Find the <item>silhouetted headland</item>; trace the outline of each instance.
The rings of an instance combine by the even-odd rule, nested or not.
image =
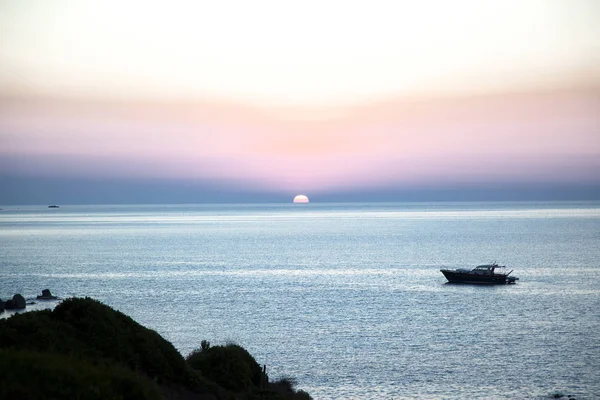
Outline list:
[[[287,377],[271,383],[265,371],[247,351],[238,345],[212,346],[206,341],[201,341],[201,346],[185,358],[166,340],[154,331],[144,327],[126,315],[90,298],[72,298],[63,301],[53,310],[34,311],[15,315],[0,321],[0,398],[7,399],[19,398],[40,399],[44,398],[129,399],[249,399],[290,399],[307,400],[312,398],[305,391],[294,389],[294,380]]]

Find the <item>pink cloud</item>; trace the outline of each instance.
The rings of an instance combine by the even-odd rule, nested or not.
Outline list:
[[[224,179],[277,188],[310,190],[390,185],[419,182],[510,180],[518,181],[539,180],[573,181],[598,179],[590,171],[597,168],[600,155],[600,97],[596,91],[564,90],[464,98],[396,100],[349,108],[329,119],[277,118],[277,112],[221,102],[139,103],[79,101],[60,99],[0,99],[0,153],[28,157],[53,155],[74,160],[71,174],[85,170],[89,173],[129,176],[157,176],[173,178]],[[103,168],[97,162],[86,165],[86,160],[110,160],[111,168]]]

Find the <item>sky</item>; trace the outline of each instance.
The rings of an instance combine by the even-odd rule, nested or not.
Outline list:
[[[0,204],[163,202],[171,203],[289,201],[301,193],[316,201],[485,200],[600,199],[600,3],[594,0],[430,1],[171,1],[4,0],[0,2],[0,187]]]

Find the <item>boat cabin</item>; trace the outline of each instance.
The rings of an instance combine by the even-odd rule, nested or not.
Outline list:
[[[498,268],[503,268],[501,267],[500,267],[496,264],[490,264],[488,265],[481,265],[472,270],[473,273],[484,275],[491,275],[495,273],[495,269]]]

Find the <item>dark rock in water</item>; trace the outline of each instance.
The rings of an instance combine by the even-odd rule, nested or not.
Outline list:
[[[3,312],[5,308],[5,305],[4,300],[3,302],[0,298],[0,312]]]
[[[12,299],[17,309],[25,309],[26,307],[26,302],[24,297],[20,294],[15,294]]]
[[[15,294],[11,300],[7,300],[5,304],[5,308],[8,309],[24,309],[26,308],[26,304],[25,300],[23,296],[19,294]]]
[[[52,295],[49,289],[45,289],[42,291],[42,295],[38,295],[37,298],[39,300],[52,300],[57,299],[57,297]]]

